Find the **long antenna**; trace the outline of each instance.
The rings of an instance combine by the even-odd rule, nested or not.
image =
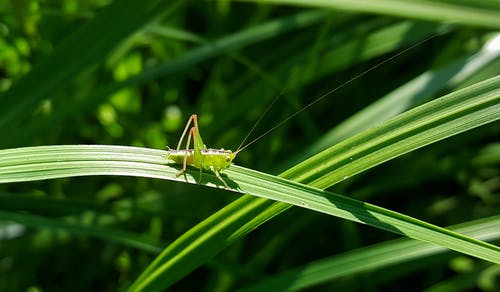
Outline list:
[[[236,153],[240,152],[248,147],[288,121],[301,113],[320,101],[349,84],[365,75],[383,65],[395,59],[413,49],[434,38],[443,33],[442,31],[441,31],[426,38],[416,43],[394,55],[388,58],[373,66],[359,74],[351,78],[342,84],[330,90],[294,113],[283,120],[256,138],[251,141],[243,147],[240,146],[236,152]],[[277,98],[275,98],[271,104],[271,105],[276,102]],[[265,114],[269,110],[270,106],[269,106],[264,113]],[[255,125],[250,132],[254,131]],[[250,136],[248,134],[244,141]],[[263,115],[262,115],[258,122],[262,119]],[[278,97],[282,95],[280,94]]]
[[[244,143],[255,129],[256,129],[257,125],[258,125],[269,110],[278,99],[282,96],[285,89],[284,87],[281,91],[273,100],[267,107],[263,113],[262,113],[257,121],[253,126],[246,136],[242,141],[239,146],[235,152],[238,153],[242,150],[240,149]]]

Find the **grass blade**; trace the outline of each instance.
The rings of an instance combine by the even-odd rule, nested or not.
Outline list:
[[[90,236],[125,245],[152,253],[159,253],[162,249],[161,245],[151,240],[130,232],[108,228],[84,225],[72,222],[66,222],[60,219],[54,219],[30,214],[5,211],[0,211],[0,220],[16,222],[23,225],[36,228],[48,228],[52,230],[68,232],[68,233],[77,235]]]
[[[352,275],[363,272],[367,272],[384,267],[391,266],[408,262],[421,260],[422,258],[432,257],[449,252],[441,247],[407,239],[398,239],[344,253],[309,263],[307,265],[275,275],[272,278],[264,280],[241,291],[274,291],[295,290],[304,289],[327,281],[331,281],[347,275]],[[486,241],[497,240],[500,238],[500,229],[497,228],[500,224],[500,217],[496,217],[483,219],[448,228],[453,231]]]
[[[392,119],[383,125],[373,128],[335,145],[313,157],[284,172],[283,177],[292,177],[299,181],[323,188],[328,187],[355,174],[410,151],[493,121],[500,119],[500,76],[496,76],[485,81],[468,87],[427,103]]]
[[[439,2],[437,1],[413,1],[379,0],[375,1],[367,0],[357,0],[353,1],[347,0],[263,0],[242,0],[246,2],[255,2],[275,4],[282,4],[300,6],[318,7],[335,9],[352,12],[371,13],[400,17],[443,22],[448,22],[465,24],[490,28],[500,28],[500,14],[498,11],[476,8],[470,6]]]
[[[241,192],[310,209],[354,221],[367,224],[416,239],[432,243],[500,264],[500,248],[450,231],[386,209],[270,175],[233,165],[226,173],[230,179],[229,184]],[[33,180],[62,177],[89,175],[123,175],[153,177],[174,180],[184,180],[175,176],[179,169],[165,164],[165,152],[151,149],[117,146],[96,146],[78,145],[76,146],[48,146],[20,148],[0,151],[0,182]],[[264,199],[255,200],[251,197],[245,196],[195,227],[166,249],[153,265],[153,271],[144,274],[131,289],[156,289],[173,282],[191,269],[191,264],[183,264],[182,258],[185,253],[194,253],[206,260],[211,257],[211,253],[207,253],[207,249],[219,248],[220,246],[206,246],[206,242],[228,243],[256,227],[248,224],[247,217],[263,219],[261,214],[266,214],[268,207]],[[212,186],[221,185],[214,174],[204,174],[201,183]],[[186,178],[190,183],[195,183],[199,171],[190,169]],[[173,256],[171,261],[163,262],[165,255]],[[281,208],[288,205],[280,203],[276,208]],[[168,271],[168,281],[162,275]],[[234,232],[229,227],[240,227]],[[22,222],[23,218],[17,218],[16,221]],[[228,216],[220,217],[221,213]]]
[[[401,86],[390,93],[364,108],[359,112],[353,115],[327,133],[314,144],[307,148],[305,152],[298,155],[293,161],[289,163],[292,166],[321,151],[353,135],[383,122],[423,102],[438,91],[453,84],[462,82],[494,60],[498,58],[500,54],[500,49],[494,50],[487,49],[490,43],[487,43],[480,52],[469,56],[465,56],[446,66],[435,70],[428,71]],[[496,36],[492,41],[497,40],[500,36]]]

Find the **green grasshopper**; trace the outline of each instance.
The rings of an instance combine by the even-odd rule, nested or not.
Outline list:
[[[202,169],[211,170],[224,185],[226,189],[230,189],[227,183],[223,179],[220,174],[221,171],[229,167],[239,151],[233,152],[231,150],[217,149],[208,149],[201,138],[196,114],[192,114],[189,119],[179,141],[176,150],[168,150],[167,159],[171,160],[178,164],[182,164],[183,166],[180,172],[176,175],[177,177],[185,173],[187,166],[193,166],[200,170],[200,177],[201,179]],[[191,124],[192,122],[194,125],[189,131],[187,139],[186,148],[181,150],[180,147]],[[191,140],[193,140],[194,149],[190,149]]]
[[[176,150],[168,149],[167,159],[174,161],[174,163],[184,165],[178,174],[177,172],[176,178],[181,175],[186,171],[188,165],[200,169],[200,181],[203,169],[207,170],[211,170],[224,185],[226,189],[230,189],[228,185],[219,173],[229,167],[237,154],[269,133],[286,121],[287,119],[278,124],[244,146],[243,145],[269,110],[280,97],[283,93],[283,90],[267,107],[265,111],[261,115],[247,135],[243,140],[236,151],[221,149],[210,149],[206,147],[201,137],[198,125],[198,118],[196,114],[192,114],[188,120],[177,146]],[[188,134],[187,141],[185,149],[180,149],[187,132]],[[193,149],[189,148],[191,144],[191,140],[193,140]],[[189,128],[192,122],[194,125],[190,130]]]

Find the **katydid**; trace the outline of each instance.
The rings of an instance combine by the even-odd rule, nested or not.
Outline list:
[[[262,135],[242,147],[244,143],[254,130],[268,111],[281,96],[280,93],[271,103],[261,115],[235,152],[223,149],[208,149],[204,143],[201,137],[198,125],[198,118],[196,114],[192,114],[188,120],[177,146],[176,150],[168,149],[167,159],[171,160],[178,164],[182,164],[183,166],[179,173],[177,173],[177,177],[185,173],[188,165],[200,169],[200,180],[203,169],[211,170],[224,185],[226,189],[230,189],[228,185],[224,180],[220,174],[221,171],[229,167],[238,153],[262,137]],[[181,149],[182,142],[187,134],[188,133],[187,141],[185,149]],[[191,140],[193,140],[193,149],[190,149]],[[194,125],[190,130],[189,128],[192,122]]]
[[[192,114],[189,118],[183,133],[180,139],[176,150],[168,150],[167,158],[178,164],[182,164],[183,166],[180,172],[175,176],[179,176],[185,172],[188,165],[200,169],[200,179],[201,177],[202,169],[211,170],[224,185],[226,189],[230,189],[227,184],[221,176],[219,172],[230,166],[231,162],[236,156],[238,152],[232,152],[231,150],[217,149],[208,149],[203,142],[199,130],[197,118],[197,114]],[[183,140],[188,130],[192,122],[194,125],[189,131],[187,139],[186,148],[181,150],[180,148]],[[191,140],[193,140],[193,149],[190,149]]]

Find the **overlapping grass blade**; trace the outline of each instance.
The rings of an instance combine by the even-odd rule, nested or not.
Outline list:
[[[170,282],[174,282],[184,275],[173,275],[174,271],[178,271],[179,267],[184,271],[189,271],[202,264],[206,259],[210,258],[210,254],[214,255],[224,248],[228,243],[235,240],[261,225],[266,221],[287,209],[289,205],[264,200],[257,198],[252,199],[244,196],[208,218],[179,238],[156,259],[143,273],[137,280],[132,290],[143,285],[147,282],[158,288],[158,280],[168,273]],[[495,77],[465,89],[468,98],[482,101],[484,108],[474,106],[464,113],[474,115],[472,120],[460,129],[452,123],[447,124],[456,134],[466,130],[500,118],[499,92],[500,77]],[[425,124],[425,119],[422,121],[421,110],[429,109],[429,105],[425,104],[413,111],[404,114],[397,119],[419,119]],[[449,102],[450,97],[455,97],[457,104],[463,99],[464,89],[435,101],[430,105],[439,107],[442,99]],[[177,256],[174,251],[180,246],[186,248],[192,256],[186,256],[185,260]],[[404,137],[411,140],[413,149],[424,146],[429,140],[425,138],[419,141],[415,139],[410,139],[411,135]],[[203,237],[205,227],[216,224],[212,222],[219,222],[217,230],[213,230],[212,237]],[[254,206],[244,212],[234,213],[240,204]],[[459,113],[453,115],[450,109],[448,113],[452,119],[456,117],[458,125],[463,122]],[[433,128],[420,127],[413,135],[420,135]],[[372,162],[376,163],[386,161],[385,157],[377,155]],[[475,96],[485,92],[493,93],[493,103],[488,96]],[[394,157],[403,153],[395,151],[389,151],[384,153]],[[299,169],[295,174],[289,172],[289,179],[295,179],[300,173]],[[434,142],[445,138],[440,135],[433,136]],[[367,135],[362,133],[353,137],[354,140]],[[390,136],[394,130],[387,126],[386,130]],[[381,149],[390,149],[391,144],[384,144]],[[334,159],[336,157],[327,157],[321,163]],[[490,114],[486,114],[488,121],[482,119],[485,111]],[[164,281],[159,287],[165,287],[169,284]],[[405,128],[406,124],[399,124],[400,130]],[[191,238],[198,238],[197,242],[193,243]],[[379,131],[383,130],[385,126],[380,126]],[[296,202],[301,206],[303,201]],[[343,148],[345,152],[351,149]],[[331,175],[325,174],[326,179]],[[196,263],[191,259],[197,258]],[[309,165],[308,160],[303,163]],[[351,176],[346,172],[344,176]],[[431,110],[428,114],[434,114]],[[353,168],[353,173],[357,170]],[[156,272],[161,268],[161,272]],[[239,224],[243,221],[244,225]]]
[[[359,112],[353,115],[327,133],[319,140],[297,156],[289,165],[293,165],[353,135],[383,122],[423,102],[433,94],[446,87],[452,86],[462,82],[498,58],[500,54],[500,49],[493,50],[489,49],[490,43],[486,43],[482,50],[475,54],[465,56],[442,68],[428,71],[422,74],[369,105],[365,107]],[[490,41],[495,41],[499,39],[499,34]]]
[[[304,266],[280,273],[242,290],[243,291],[277,291],[306,289],[307,288],[327,281],[331,281],[347,275],[351,275],[363,272],[367,272],[389,266],[415,261],[419,261],[423,258],[432,257],[449,252],[441,247],[417,241],[406,239],[398,239],[344,253],[309,263]],[[496,240],[500,239],[500,217],[496,216],[479,220],[458,226],[453,226],[448,229],[476,238],[487,241]],[[418,268],[425,268],[421,266]]]
[[[348,198],[296,183],[278,177],[235,166],[227,170],[231,186],[241,192],[303,207],[363,223],[425,241],[431,242],[494,262],[500,262],[500,249],[496,247],[449,231],[398,213]],[[77,145],[75,146],[51,146],[20,148],[0,151],[0,182],[22,181],[85,175],[126,175],[152,177],[176,180],[184,180],[175,176],[178,169],[165,164],[165,151],[130,147]],[[158,288],[190,271],[191,265],[177,265],[176,256],[182,261],[184,253],[193,252],[207,261],[212,253],[207,253],[213,246],[206,246],[207,241],[220,244],[225,244],[253,229],[255,225],[248,225],[247,216],[258,218],[266,214],[267,204],[262,204],[265,200],[246,196],[225,208],[223,221],[219,216],[212,216],[183,236],[184,240],[171,245],[162,253],[175,255],[172,263],[176,268],[169,272],[168,282],[161,276],[170,266],[163,263],[159,265],[134,289]],[[39,221],[43,221],[43,226],[55,223],[26,217],[18,218],[9,212],[7,218],[21,223],[25,221],[32,225]],[[221,184],[213,174],[205,174],[200,183],[210,185]],[[198,174],[197,170],[189,170],[186,179],[193,184]],[[239,226],[238,230],[230,236],[224,231],[228,225]]]
[[[375,127],[335,145],[313,157],[284,172],[283,177],[296,177],[299,181],[321,187],[328,187],[355,174],[402,154],[445,138],[468,130],[486,123],[498,120],[500,116],[500,75],[486,81],[437,99],[398,116],[380,126]],[[344,166],[348,168],[347,172],[342,171]]]

